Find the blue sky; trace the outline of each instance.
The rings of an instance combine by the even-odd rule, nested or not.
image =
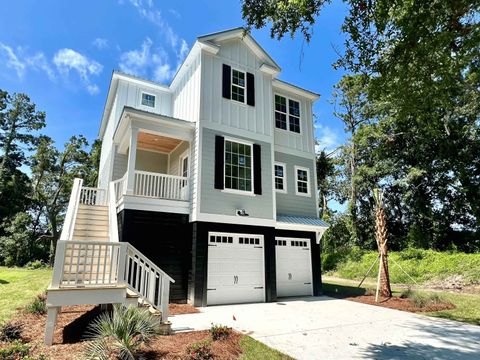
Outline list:
[[[0,88],[12,92],[23,92],[28,93],[39,109],[47,112],[47,127],[43,132],[52,137],[60,146],[73,134],[84,134],[90,141],[96,138],[112,71],[118,69],[167,84],[183,59],[197,36],[243,25],[239,0],[193,1],[147,0],[85,0],[81,1],[25,0],[3,1],[0,17]],[[342,72],[333,70],[331,65],[338,58],[334,48],[341,52],[343,48],[343,38],[340,28],[346,10],[340,1],[335,1],[332,5],[327,6],[318,20],[311,43],[307,45],[300,36],[293,40],[288,37],[278,41],[270,38],[268,29],[252,32],[254,37],[283,69],[279,78],[321,94],[321,98],[315,105],[317,136],[322,148],[333,149],[344,139],[342,124],[332,116],[333,108],[330,103],[332,87],[342,76]]]

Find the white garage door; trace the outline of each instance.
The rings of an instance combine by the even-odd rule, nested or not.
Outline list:
[[[264,242],[263,235],[255,235],[224,233],[214,233],[210,232],[208,242],[208,267],[207,290],[207,305],[255,302],[264,302],[265,298],[264,253]]]
[[[311,258],[310,239],[284,238],[276,238],[276,273],[277,297],[294,296],[298,296],[313,295],[312,276]]]

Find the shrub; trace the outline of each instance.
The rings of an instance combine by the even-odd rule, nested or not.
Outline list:
[[[421,249],[409,248],[398,253],[401,260],[422,260],[425,256],[425,251]]]
[[[211,348],[211,344],[209,340],[204,340],[202,341],[196,342],[187,347],[188,359],[193,360],[209,360],[213,359],[213,356]]]
[[[25,266],[29,269],[34,270],[44,268],[48,266],[43,262],[44,261],[39,260],[29,261]]]
[[[229,337],[232,331],[232,329],[226,326],[212,324],[210,331],[211,336],[214,341],[219,340],[225,339]]]
[[[449,304],[451,303],[439,294],[435,293],[422,293],[414,291],[407,289],[399,296],[402,298],[408,298],[416,308],[420,308],[420,309],[435,305],[442,304]]]
[[[37,315],[41,315],[46,314],[47,310],[46,303],[46,295],[42,294],[36,297],[31,303],[27,305],[25,309],[29,313]]]
[[[25,344],[18,340],[16,340],[9,344],[9,346],[2,349],[0,349],[0,360],[9,360],[26,359],[29,354],[30,350],[30,346],[27,344]]]
[[[85,352],[87,358],[102,359],[118,358],[123,359],[135,359],[140,346],[143,344],[148,344],[154,336],[158,334],[159,328],[158,320],[146,309],[132,306],[115,305],[112,313],[104,313],[91,323],[88,328],[88,336],[92,341],[88,343]]]
[[[21,337],[22,330],[22,326],[20,323],[11,321],[12,322],[8,322],[1,326],[0,331],[0,341],[10,341],[19,340]]]

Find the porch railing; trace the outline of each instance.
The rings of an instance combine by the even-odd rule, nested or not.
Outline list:
[[[177,176],[157,173],[142,171],[135,171],[134,195],[138,196],[176,200],[181,200],[185,201],[189,200],[189,181],[188,177]]]
[[[125,286],[139,295],[140,299],[162,312],[162,320],[166,321],[168,317],[168,304],[170,284],[176,282],[133,246],[126,242],[77,241],[72,240],[68,241],[58,241],[56,251],[52,282],[52,288],[75,288],[115,286]]]

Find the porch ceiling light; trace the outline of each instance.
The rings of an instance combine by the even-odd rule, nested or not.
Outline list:
[[[246,212],[246,210],[245,209],[237,209],[236,212],[237,216],[241,216],[245,217],[250,215]]]

